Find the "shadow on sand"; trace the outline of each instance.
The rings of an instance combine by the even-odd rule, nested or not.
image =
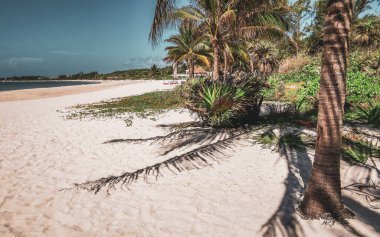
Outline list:
[[[161,151],[161,155],[166,155],[177,149],[186,148],[196,145],[196,148],[166,160],[132,172],[126,172],[120,175],[107,177],[74,185],[73,189],[82,189],[96,193],[105,188],[108,194],[109,191],[118,187],[128,187],[133,183],[140,179],[146,180],[150,177],[157,178],[162,175],[161,171],[165,169],[175,174],[188,170],[199,169],[221,162],[229,157],[227,153],[233,151],[237,141],[252,133],[253,129],[219,129],[195,127],[195,128],[186,129],[172,132],[167,135],[141,139],[116,139],[104,142],[105,144],[126,143],[154,143],[163,144]],[[291,237],[304,237],[305,234],[298,217],[296,211],[302,192],[303,192],[311,171],[312,164],[307,151],[307,147],[314,144],[311,140],[305,138],[302,133],[295,129],[288,129],[283,127],[277,128],[277,135],[274,131],[277,127],[270,127],[265,133],[253,138],[263,145],[263,148],[271,148],[279,153],[281,158],[285,158],[289,172],[285,181],[286,189],[279,207],[261,228],[259,236],[268,237],[272,236]],[[348,208],[352,209],[357,215],[360,220],[366,224],[372,226],[376,231],[380,232],[380,226],[377,221],[380,217],[377,213],[359,203],[350,197],[345,195],[344,201]],[[347,230],[357,236],[363,236],[354,228],[348,225]],[[257,131],[263,127],[256,127]]]

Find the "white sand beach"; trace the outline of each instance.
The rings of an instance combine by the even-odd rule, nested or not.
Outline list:
[[[159,163],[212,141],[197,142],[195,138],[183,143],[177,138],[165,142],[129,144],[125,143],[103,143],[113,139],[147,138],[171,133],[164,125],[194,121],[187,111],[172,111],[158,115],[156,120],[137,118],[133,120],[132,126],[128,127],[123,120],[112,119],[92,120],[66,120],[62,111],[69,106],[170,88],[161,81],[143,81],[95,89],[98,85],[90,85],[95,90],[72,93],[46,98],[16,96],[17,92],[7,92],[7,101],[0,102],[0,237],[21,236],[31,237],[90,236],[108,237],[125,236],[243,236],[325,236],[362,236],[371,237],[380,236],[380,210],[370,208],[364,197],[343,190],[344,203],[356,213],[356,219],[350,221],[350,226],[346,228],[336,223],[333,227],[322,225],[321,221],[303,221],[294,211],[297,193],[296,183],[304,180],[311,165],[313,151],[303,155],[303,160],[288,159],[269,149],[264,149],[258,144],[254,145],[249,138],[243,137],[228,145],[228,149],[214,150],[214,158],[206,158],[211,165],[174,174],[166,169],[161,170],[163,175],[146,181],[140,179],[128,188],[112,190],[109,196],[104,190],[96,194],[81,190],[59,191],[74,184],[135,170]],[[379,182],[379,175],[376,170],[342,165],[342,186],[355,182],[365,182],[369,179]],[[307,170],[301,170],[300,165]]]

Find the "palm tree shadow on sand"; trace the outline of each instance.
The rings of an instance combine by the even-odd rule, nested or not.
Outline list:
[[[307,146],[312,144],[311,140],[306,135],[294,130],[282,128],[276,129],[270,129],[256,137],[257,142],[261,144],[265,148],[270,148],[279,153],[281,157],[284,157],[287,163],[288,175],[285,181],[286,188],[285,193],[279,207],[275,212],[261,228],[260,234],[265,237],[278,236],[300,237],[305,236],[302,227],[297,218],[296,208],[298,204],[298,201],[307,181],[311,170],[312,164],[307,152]]]
[[[276,236],[287,237],[302,237],[306,236],[301,225],[297,217],[297,206],[299,205],[302,194],[308,181],[312,167],[312,163],[307,152],[308,147],[314,147],[314,138],[302,133],[295,129],[287,128],[281,128],[275,129],[271,128],[262,134],[257,136],[255,140],[265,148],[271,148],[277,152],[286,159],[288,171],[288,175],[285,182],[286,186],[285,193],[279,207],[275,212],[262,227],[260,233],[264,237],[272,237]],[[374,228],[378,232],[380,229],[380,225],[375,221],[379,219],[380,215],[366,206],[354,199],[352,195],[344,195],[343,199],[346,206],[355,212],[361,222]],[[346,230],[356,236],[365,237],[358,230],[348,223],[344,226]],[[334,219],[330,222],[325,219],[324,224],[334,224]],[[370,172],[368,172],[367,183],[370,181]],[[360,165],[361,168],[366,167],[366,165]],[[362,184],[357,184],[360,186],[367,186]],[[360,187],[357,191],[361,192]],[[375,191],[376,187],[371,190]]]
[[[148,143],[161,145],[160,155],[166,155],[183,148],[192,148],[182,154],[174,156],[161,162],[133,171],[76,184],[72,187],[64,190],[85,190],[96,193],[104,189],[110,195],[110,191],[119,188],[129,188],[134,183],[141,179],[146,181],[150,178],[157,179],[168,171],[175,174],[185,171],[199,169],[219,163],[229,158],[239,141],[248,137],[252,138],[251,134],[257,131],[262,131],[263,127],[258,126],[254,129],[250,128],[222,129],[194,127],[178,130],[163,136],[159,136],[142,139],[115,139],[104,142],[104,144],[127,143],[137,144]],[[255,143],[262,144],[262,148],[270,148],[277,152],[287,161],[288,175],[285,181],[285,192],[278,209],[274,213],[261,228],[260,235],[264,237],[277,236],[304,237],[305,234],[297,216],[296,208],[298,205],[311,171],[312,164],[307,151],[308,147],[314,146],[314,139],[296,129],[275,126],[268,129],[264,132],[253,136]],[[360,210],[362,206],[353,199],[346,197],[344,202],[357,213],[363,213],[363,222],[379,228],[370,217],[379,217],[376,213],[368,209]],[[346,229],[357,236],[363,236],[350,226]]]
[[[116,139],[104,142],[104,144],[110,144],[123,142],[126,143],[154,143],[165,144],[161,150],[161,155],[166,155],[177,149],[189,147],[193,145],[197,145],[196,147],[182,154],[173,157],[161,162],[130,172],[126,172],[120,175],[107,177],[82,183],[76,184],[71,188],[62,190],[81,189],[96,193],[103,189],[109,194],[111,190],[118,188],[128,188],[131,184],[136,182],[140,179],[147,180],[153,177],[157,180],[159,176],[163,176],[163,170],[176,174],[189,170],[198,169],[218,163],[228,158],[230,154],[234,149],[237,142],[243,137],[251,132],[251,130],[239,128],[235,129],[224,129],[202,128],[199,127],[172,132],[167,135],[141,139]]]

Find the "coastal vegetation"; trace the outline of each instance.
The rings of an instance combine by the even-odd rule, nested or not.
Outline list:
[[[121,117],[125,114],[132,115],[136,115],[139,117],[144,117],[153,116],[166,110],[182,108],[183,106],[183,100],[178,90],[171,90],[169,91],[162,91],[152,92],[140,95],[120,98],[107,101],[103,101],[93,104],[82,104],[69,108],[69,114],[65,117],[68,119],[99,118],[112,117]]]
[[[269,124],[278,128],[280,135],[270,129],[253,138],[262,145],[277,146],[276,150],[286,156],[290,166],[299,153],[314,148],[315,154],[314,166],[309,171],[306,189],[297,211],[306,219],[324,219],[333,223],[337,221],[347,225],[346,219],[353,217],[353,213],[343,206],[341,194],[340,165],[341,157],[351,164],[366,164],[370,161],[375,168],[380,149],[376,140],[380,138],[361,132],[355,127],[360,125],[373,130],[380,124],[380,31],[374,26],[379,22],[380,16],[369,14],[371,0],[318,1],[298,0],[289,5],[287,1],[205,0],[192,1],[190,5],[177,8],[174,0],[158,0],[149,38],[154,46],[161,41],[164,30],[176,25],[180,32],[165,40],[170,43],[165,60],[172,63],[174,67],[185,64],[189,71],[189,79],[174,91],[167,91],[154,95],[160,103],[157,109],[186,108],[198,118],[198,128],[169,134],[165,137],[147,138],[146,141],[161,140],[178,136],[185,137],[190,133],[192,137],[195,132],[217,134],[228,133],[223,139],[151,166],[117,176],[112,176],[75,185],[75,187],[97,192],[105,186],[107,190],[114,188],[116,184],[129,185],[138,179],[158,172],[161,167],[173,167],[179,172],[208,164],[203,158],[208,155],[214,157],[213,153],[228,148],[231,140],[252,133]],[[82,115],[91,114],[97,109],[101,115],[110,111],[133,112],[157,107],[151,94],[79,107],[83,110]],[[193,78],[194,66],[202,67],[209,72],[208,76]],[[317,134],[306,139],[300,128],[312,130]],[[136,99],[142,103],[146,103],[147,107],[134,107],[132,102]],[[314,18],[309,25],[301,23],[306,17]],[[349,132],[343,132],[344,123],[348,124]],[[168,105],[161,107],[161,101],[166,101]],[[292,227],[289,233],[296,230]]]
[[[75,74],[67,75],[60,75],[56,77],[36,76],[18,76],[4,78],[0,78],[0,81],[18,81],[41,80],[145,80],[143,79],[160,80],[171,79],[172,71],[174,69],[170,66],[159,68],[155,63],[149,68],[133,69],[123,70],[102,74],[95,71],[87,73],[81,72]],[[184,73],[185,71],[184,67],[179,67],[179,72]]]

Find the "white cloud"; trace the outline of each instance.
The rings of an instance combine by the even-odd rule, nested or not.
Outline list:
[[[150,56],[148,57],[135,57],[128,59],[124,65],[127,69],[146,68],[150,67],[154,64],[158,65],[160,67],[164,67],[168,65],[164,62],[162,57],[158,56]]]
[[[43,63],[45,61],[43,58],[31,57],[14,57],[12,58],[5,59],[1,61],[0,60],[0,65],[2,66],[6,66],[12,68],[16,68],[22,65],[35,64]]]
[[[64,55],[78,56],[83,55],[96,55],[100,53],[96,52],[76,52],[61,50],[53,50],[55,51],[51,51],[49,52],[53,54]]]
[[[80,52],[73,52],[61,50],[55,50],[50,52],[54,54],[65,55],[82,55],[82,53]]]

